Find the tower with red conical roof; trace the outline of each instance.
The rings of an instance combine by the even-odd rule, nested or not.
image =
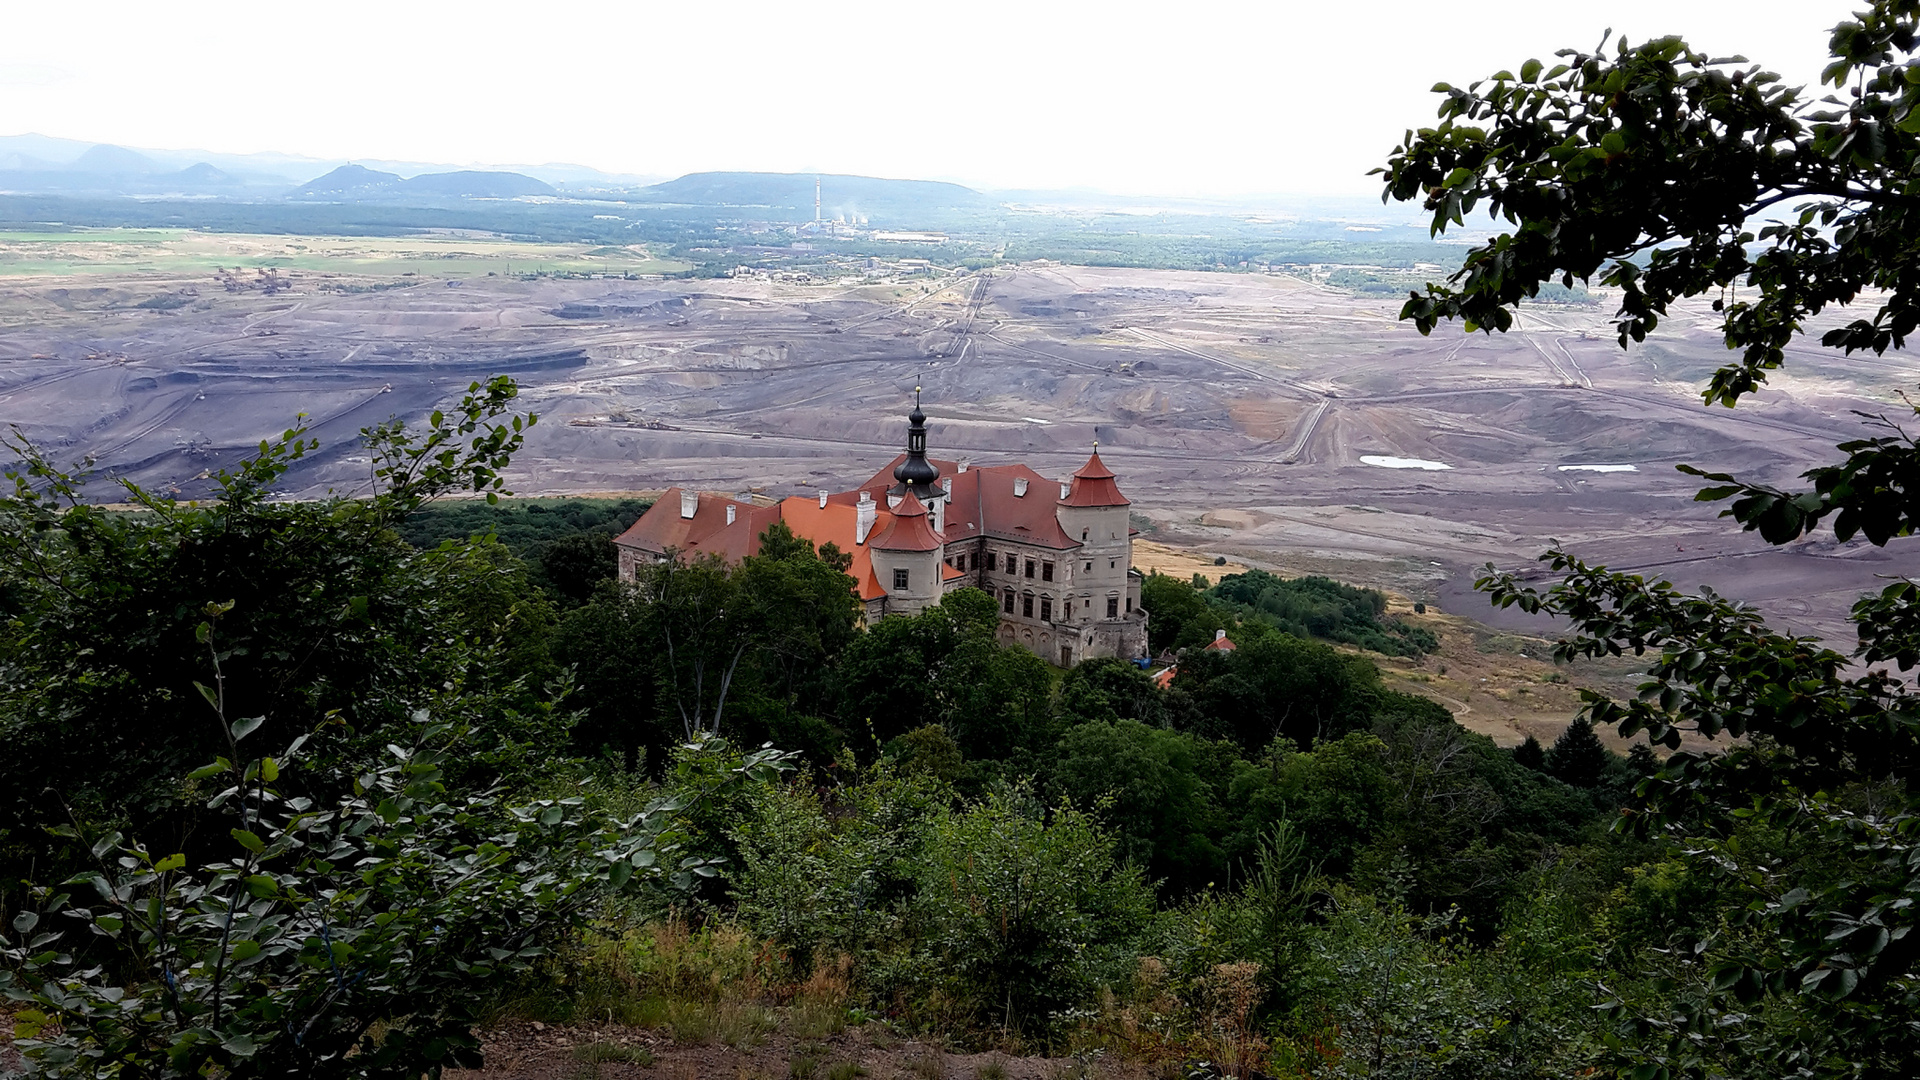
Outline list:
[[[935,528],[925,505],[909,489],[892,508],[891,519],[884,529],[867,542],[875,578],[886,597],[884,609],[888,614],[911,614],[940,601],[944,592],[942,569],[946,538]]]
[[[1138,583],[1131,571],[1132,543],[1128,500],[1120,490],[1114,473],[1101,461],[1097,444],[1086,463],[1065,483],[1055,511],[1060,526],[1068,538],[1079,543],[1072,575],[1074,609],[1087,612],[1097,624],[1128,624],[1139,601]],[[1093,653],[1099,643],[1082,647]],[[1124,650],[1110,655],[1134,655]]]

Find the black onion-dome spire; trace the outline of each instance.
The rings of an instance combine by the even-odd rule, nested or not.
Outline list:
[[[939,469],[926,458],[926,417],[920,406],[920,387],[915,387],[915,406],[908,417],[909,425],[906,459],[892,472],[898,484],[892,489],[892,494],[900,494],[910,489],[915,496],[924,503],[933,496],[934,486],[940,477]]]

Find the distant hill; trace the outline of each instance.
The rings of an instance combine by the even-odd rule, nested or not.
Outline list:
[[[493,171],[457,171],[423,174],[404,179],[398,175],[349,164],[338,168],[298,188],[292,195],[297,198],[393,201],[403,201],[409,198],[511,198],[529,195],[553,195],[556,189],[541,181],[518,173]]]
[[[201,162],[179,171],[154,177],[154,182],[163,185],[173,185],[187,191],[232,188],[241,186],[242,181],[208,163]]]
[[[419,175],[400,182],[397,188],[401,193],[448,197],[487,198],[509,198],[533,195],[552,195],[557,193],[555,188],[539,180],[518,173],[489,171],[456,171]]]
[[[396,174],[377,171],[353,163],[339,167],[303,185],[292,194],[296,197],[359,197],[373,194],[390,188],[402,179]]]
[[[143,175],[158,173],[164,170],[150,158],[135,151],[107,144],[99,144],[82,153],[79,158],[64,167],[71,171],[93,173]]]
[[[816,174],[744,172],[700,172],[642,189],[641,196],[650,201],[705,206],[761,207],[787,212],[786,216],[811,217],[814,203]],[[829,218],[840,215],[986,209],[996,205],[994,200],[972,189],[947,182],[891,179],[835,174],[818,174],[822,214]]]

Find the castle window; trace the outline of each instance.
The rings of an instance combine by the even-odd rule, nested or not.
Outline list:
[[[1069,600],[1064,602],[1063,607],[1063,621],[1071,621],[1073,608],[1072,602]]]
[[[1049,598],[1042,598],[1040,606],[1040,620],[1047,622],[1052,622],[1052,600]]]
[[[1023,617],[1032,618],[1034,613],[1034,597],[1030,594],[1023,595],[1022,612]]]
[[[1024,576],[1030,580],[1035,577],[1036,562],[1030,559],[1025,561],[1024,570]]]
[[[909,571],[905,568],[894,568],[893,573],[893,591],[906,591],[909,587]]]
[[[1051,562],[1043,562],[1041,569],[1041,576],[1043,581],[1050,581],[1054,580],[1054,564]]]
[[[1107,618],[1118,618],[1118,613],[1119,601],[1116,597],[1107,599]]]
[[[1003,594],[1003,612],[1007,614],[1012,614],[1014,610],[1015,599],[1014,594],[1011,590],[1006,590]]]
[[[1082,540],[1085,541],[1088,539],[1090,530],[1083,527],[1082,536]]]
[[[1084,566],[1084,572],[1091,572],[1093,564],[1091,561],[1087,561]]]
[[[1133,602],[1130,596],[1126,600],[1126,610],[1130,613],[1133,609]]]
[[[1117,560],[1110,560],[1110,569],[1114,569],[1117,568]]]
[[[997,555],[989,551],[986,555],[986,568],[990,571],[997,570]]]

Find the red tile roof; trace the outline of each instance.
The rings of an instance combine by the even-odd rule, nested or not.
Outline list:
[[[681,488],[671,488],[631,527],[616,539],[616,544],[656,552],[674,550],[691,555],[715,554],[734,562],[757,552],[760,535],[781,516],[779,509],[706,493],[699,493],[693,518],[681,517]],[[727,510],[733,509],[733,521],[729,524]]]
[[[909,490],[892,512],[892,520],[884,531],[869,539],[869,545],[882,550],[922,552],[940,550],[945,546],[946,538],[933,528],[926,507]]]
[[[815,499],[795,497],[784,500],[779,507],[784,522],[798,535],[810,539],[819,547],[831,542],[843,552],[851,554],[853,560],[848,572],[855,578],[855,591],[862,600],[873,600],[885,595],[873,573],[869,545],[857,543],[857,508],[853,503],[830,500],[826,507],[821,507]],[[882,502],[876,509],[874,533],[890,525],[891,517]]]
[[[1125,506],[1131,504],[1118,489],[1114,474],[1106,468],[1095,450],[1086,464],[1074,474],[1068,495],[1059,501],[1063,505],[1081,507]]]
[[[980,536],[1015,540],[1057,550],[1069,550],[1080,546],[1080,542],[1068,536],[1060,527],[1053,495],[1058,492],[1057,481],[1049,480],[1023,464],[970,469],[956,477],[945,522],[948,537],[958,539]],[[1025,494],[1017,495],[1020,480],[1026,480]]]

